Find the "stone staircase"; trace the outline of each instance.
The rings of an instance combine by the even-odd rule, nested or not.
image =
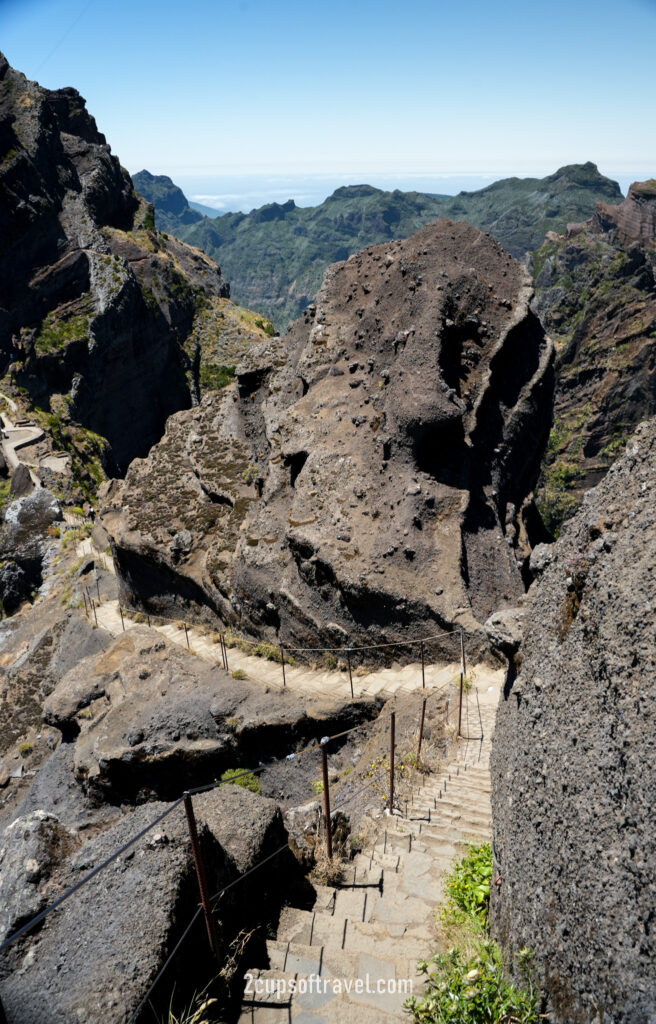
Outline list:
[[[469,711],[470,724],[463,720],[463,733],[468,724],[477,735],[482,724],[484,740],[459,740],[445,769],[426,778],[398,814],[382,814],[376,819],[377,833],[368,850],[354,857],[339,888],[318,886],[315,907],[310,911],[287,907],[283,909],[276,938],[267,942],[269,968],[247,971],[240,1024],[376,1024],[403,1019],[403,1002],[412,994],[421,995],[423,978],[416,973],[416,961],[429,958],[436,950],[435,912],[442,900],[443,877],[466,842],[490,840],[490,793],[489,754],[500,687],[496,685],[479,690],[480,714]]]

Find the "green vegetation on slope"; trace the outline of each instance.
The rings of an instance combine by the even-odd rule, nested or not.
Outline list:
[[[654,252],[634,247],[626,251],[608,240],[607,236],[581,231],[573,237],[549,241],[532,255],[538,312],[557,349],[557,383],[553,425],[544,459],[536,497],[546,527],[557,537],[563,522],[574,514],[586,490],[598,482],[623,449],[634,428],[644,419],[656,413],[656,397],[653,382],[656,365],[656,290],[653,266]]]
[[[531,953],[527,950],[520,951],[517,958],[522,976],[521,985],[508,979],[499,949],[488,937],[488,911],[492,870],[491,848],[489,843],[471,847],[446,879],[445,888],[447,903],[440,916],[441,938],[449,945],[448,952],[435,954],[430,961],[419,961],[418,970],[427,976],[425,993],[421,999],[413,998],[406,1003],[415,1024],[509,1024],[535,1024],[538,1020],[538,996],[531,978]]]
[[[619,203],[622,198],[618,185],[601,175],[593,163],[565,167],[545,179],[505,179],[477,192],[463,192],[454,198],[413,192],[385,192],[365,184],[340,188],[317,207],[298,208],[292,200],[282,204],[272,203],[247,213],[230,213],[212,218],[202,216],[188,207],[180,208],[180,190],[168,179],[141,172],[134,177],[135,187],[155,205],[158,225],[206,252],[218,262],[231,285],[231,296],[241,304],[264,313],[282,330],[315,296],[327,266],[371,245],[408,236],[426,224],[442,217],[467,221],[493,235],[512,254],[519,257],[542,243],[548,230],[563,231],[568,222],[583,220],[592,214],[597,200]]]

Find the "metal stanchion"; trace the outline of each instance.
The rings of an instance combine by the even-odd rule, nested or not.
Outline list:
[[[322,744],[322,771],[323,783],[324,811],[326,834],[326,846],[328,859],[332,861],[332,843],[331,820],[329,782],[328,772],[327,753],[326,746]]]
[[[186,641],[188,649],[190,649],[190,645],[188,631],[186,622],[187,621],[183,622],[186,639]]]
[[[395,766],[394,762],[395,752],[395,713],[392,711],[390,718],[390,779],[389,808],[390,815],[393,813],[394,799],[394,784]]]
[[[422,708],[420,723],[417,756],[417,760],[419,764],[420,758],[423,739],[424,728],[426,708],[427,702],[427,698],[424,698]]]
[[[349,648],[346,651],[348,669],[351,695],[352,699],[354,699],[354,692],[352,674],[351,658],[350,655],[351,653]]]
[[[210,946],[216,958],[220,961],[218,939],[215,920],[212,911],[203,856],[200,846],[192,800],[189,794],[184,795],[184,804],[191,841],[194,860],[201,899]]]

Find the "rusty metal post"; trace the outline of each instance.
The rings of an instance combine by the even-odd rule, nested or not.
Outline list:
[[[95,622],[96,626],[98,626],[98,623],[95,604],[92,599],[91,603]]]
[[[97,575],[95,580],[96,584],[97,594],[98,600],[98,604],[100,604],[101,598],[100,599],[99,581]]]
[[[425,661],[424,642],[422,639],[421,644],[421,660],[422,682],[422,688],[425,689]]]
[[[326,831],[326,846],[328,859],[332,861],[332,841],[331,818],[329,784],[327,754],[326,746],[322,744],[322,769],[325,825]]]
[[[390,774],[389,813],[393,814],[394,798],[394,788],[395,766],[394,760],[395,756],[395,713],[392,711],[390,718]]]
[[[187,645],[188,649],[190,649],[190,645],[188,631],[186,621],[183,622]]]
[[[352,674],[352,670],[350,653],[350,649],[346,649],[347,662],[348,668],[349,678],[351,694],[352,699],[354,699],[354,692]]]
[[[283,688],[287,687],[286,686],[285,662],[284,653],[284,649],[282,644],[280,644],[281,662],[282,668],[283,684]]]
[[[462,709],[464,685],[464,680],[466,673],[466,666],[464,642],[464,632],[461,628],[460,633],[461,657],[460,684],[459,703],[458,732],[458,736],[461,736],[461,729]]]
[[[219,633],[219,643],[222,665],[223,669],[226,670],[226,662],[224,650],[223,634]]]
[[[89,614],[89,611],[87,603],[86,595],[84,590],[84,588],[82,592],[83,594],[83,598],[85,606],[85,613],[88,618]]]
[[[119,610],[121,618],[122,626],[123,631],[125,631],[125,625],[123,613],[123,612],[121,607],[119,603]]]
[[[419,764],[420,758],[423,739],[424,728],[426,708],[427,702],[427,698],[424,698],[423,701],[421,717],[420,722],[419,735],[417,755],[417,760]]]
[[[221,637],[225,667],[226,672],[229,672],[229,668],[227,652],[227,646],[225,640],[225,634],[222,634]]]
[[[198,837],[196,822],[191,796],[188,794],[184,794],[184,803],[200,894],[210,946],[216,958],[220,962],[218,937],[216,930],[216,923],[212,911],[204,861]]]
[[[149,628],[151,625],[151,618],[148,612],[147,615],[147,623]]]

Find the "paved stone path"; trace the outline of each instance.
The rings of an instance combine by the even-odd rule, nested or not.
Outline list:
[[[380,815],[377,835],[370,848],[355,858],[339,888],[319,887],[313,911],[283,908],[276,939],[267,941],[269,969],[247,972],[240,1024],[376,1024],[407,1019],[401,1007],[411,991],[404,985],[412,983],[414,995],[421,995],[422,977],[416,974],[416,960],[429,958],[436,951],[435,912],[442,899],[443,877],[465,842],[490,840],[490,795],[489,754],[501,682],[479,685],[480,719],[477,710],[463,726],[478,735],[482,723],[484,740],[459,740],[452,759],[442,771],[431,776],[414,792],[412,803],[403,815]],[[341,982],[343,991],[334,992],[333,981]]]
[[[373,670],[362,677],[353,672],[353,688],[355,697],[388,696],[412,692],[422,688],[421,663],[417,663]],[[285,665],[285,683],[288,690],[318,697],[347,698],[352,695],[347,671],[314,669],[304,665]],[[278,689],[283,689],[282,665],[243,652],[235,648],[229,648],[227,653],[230,673],[240,668],[251,682]],[[173,622],[162,626],[151,626],[170,641],[190,650],[199,657],[214,664],[221,664],[220,646],[208,636],[191,626],[186,630]],[[122,621],[118,601],[108,601],[96,606],[97,624],[116,636],[125,629],[134,628],[137,624],[125,614]],[[447,687],[458,678],[460,667],[459,660],[448,664],[426,664],[425,669],[426,691]],[[473,670],[479,683],[494,681],[499,675],[484,665]],[[90,543],[86,541],[78,549],[82,553],[91,553]]]

